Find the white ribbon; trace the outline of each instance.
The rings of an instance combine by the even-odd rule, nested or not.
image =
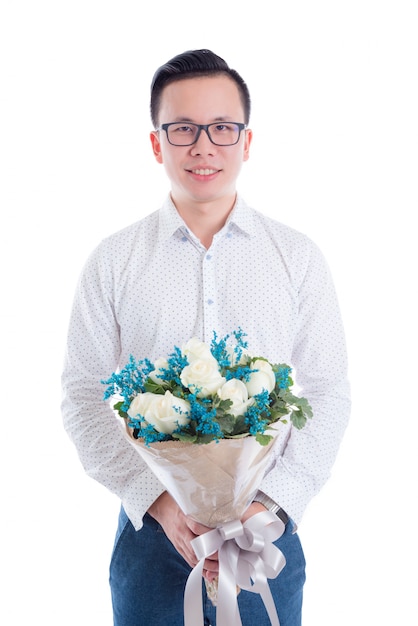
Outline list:
[[[272,626],[280,626],[274,602],[267,579],[277,577],[286,563],[284,555],[273,543],[284,533],[285,525],[276,515],[269,511],[264,511],[251,517],[243,524],[239,521],[231,521],[192,540],[192,546],[199,561],[187,580],[184,599],[184,626],[203,626],[203,607],[201,586],[205,559],[218,551],[219,569],[217,612],[217,626],[242,626],[238,607],[236,586],[248,591],[260,594],[263,601]]]

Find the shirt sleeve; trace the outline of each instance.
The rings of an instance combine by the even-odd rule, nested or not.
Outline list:
[[[260,489],[279,504],[298,525],[309,501],[317,494],[329,477],[349,418],[350,408],[350,390],[347,375],[347,358],[344,331],[335,289],[329,269],[323,256],[316,246],[312,243],[306,270],[300,282],[298,324],[294,345],[292,363],[299,394],[307,398],[313,409],[313,417],[301,431],[291,427],[286,445],[278,457],[272,470],[265,476]]]
[[[120,498],[128,516],[137,530],[141,527],[143,515],[155,500],[165,489],[127,440],[120,424],[109,404],[103,401],[105,386],[100,382],[109,377],[118,368],[121,350],[119,327],[114,310],[110,275],[111,267],[103,263],[100,245],[88,260],[78,283],[70,319],[62,382],[63,397],[62,402],[62,411],[64,426],[76,447],[83,466],[88,475],[102,484]]]

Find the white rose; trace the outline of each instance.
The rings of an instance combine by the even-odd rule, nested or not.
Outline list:
[[[144,416],[146,412],[151,404],[154,398],[155,394],[149,392],[144,393],[140,393],[133,399],[127,412],[131,418],[138,418],[138,416]]]
[[[128,415],[133,418],[141,417],[154,426],[157,431],[166,434],[171,434],[179,426],[186,425],[190,420],[190,404],[186,401],[180,398],[173,396],[171,392],[167,390],[164,395],[147,392],[137,395],[132,402],[128,411]]]
[[[217,392],[217,393],[222,400],[228,400],[232,401],[232,406],[228,409],[228,413],[236,417],[237,417],[246,413],[248,407],[255,403],[253,398],[248,399],[248,392],[246,386],[241,380],[234,378],[227,381]]]
[[[202,359],[204,360],[213,358],[209,345],[199,340],[198,338],[194,337],[182,346],[182,353],[187,359],[190,365],[194,361],[198,359]]]
[[[164,370],[168,370],[168,363],[167,359],[163,358],[158,358],[154,363],[155,369],[151,372],[150,372],[149,376],[155,383],[160,385],[164,383]]]
[[[180,376],[182,384],[190,389],[194,393],[198,392],[198,397],[206,397],[215,394],[225,381],[225,378],[221,376],[218,364],[215,358],[212,355],[211,358],[193,360],[192,363],[184,368]]]
[[[274,372],[270,363],[262,359],[258,359],[251,363],[250,368],[252,370],[257,370],[250,374],[249,380],[245,383],[249,396],[254,396],[265,390],[269,393],[274,389],[276,382]]]

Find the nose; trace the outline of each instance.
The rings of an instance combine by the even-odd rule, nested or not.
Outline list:
[[[203,152],[207,154],[214,154],[216,151],[216,146],[211,141],[209,137],[208,128],[200,128],[197,138],[195,142],[191,147],[193,154],[202,154]]]

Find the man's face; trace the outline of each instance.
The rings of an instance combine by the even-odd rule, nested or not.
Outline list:
[[[237,144],[230,146],[219,146],[212,144],[206,132],[202,130],[197,142],[190,146],[174,146],[169,143],[165,131],[152,131],[151,138],[154,154],[159,163],[163,163],[170,181],[173,200],[179,206],[184,203],[208,203],[230,199],[232,202],[236,192],[236,181],[243,162],[249,158],[249,148],[252,136],[250,130],[243,130]],[[238,88],[234,81],[227,76],[218,76],[183,79],[172,83],[165,87],[162,93],[159,115],[159,124],[174,122],[186,122],[198,124],[208,124],[216,122],[244,122],[244,112]]]

